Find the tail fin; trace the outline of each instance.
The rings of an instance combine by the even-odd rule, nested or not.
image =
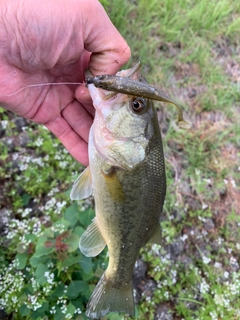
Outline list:
[[[110,312],[117,312],[126,313],[130,315],[134,316],[135,310],[133,295],[133,286],[131,281],[127,284],[125,288],[118,288],[113,286],[113,284],[105,279],[105,274],[103,274],[96,287],[88,303],[86,315],[91,319],[98,319],[104,316]]]

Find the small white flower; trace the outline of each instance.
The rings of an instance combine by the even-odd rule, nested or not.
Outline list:
[[[76,314],[81,314],[82,312],[80,308],[77,308],[75,311]]]
[[[222,264],[218,262],[215,262],[214,267],[217,268],[221,268],[222,266]]]
[[[14,161],[18,159],[19,155],[20,154],[16,153],[12,155],[12,158]]]
[[[38,137],[34,144],[35,146],[40,147],[43,143],[44,140],[40,137]]]
[[[3,129],[6,129],[8,125],[8,121],[6,120],[2,120],[1,123]]]
[[[200,284],[200,292],[204,294],[208,292],[210,287],[208,283],[206,282],[205,278],[203,278],[201,283]]]
[[[30,212],[32,212],[32,208],[27,208],[22,212],[22,216],[23,218],[29,215]]]
[[[188,240],[188,235],[187,234],[183,234],[185,235],[181,236],[181,239],[184,243],[187,238]]]
[[[211,259],[205,256],[202,256],[202,259],[204,264],[208,264],[211,260]]]
[[[236,188],[236,181],[233,179],[231,179],[230,182],[232,184],[233,188]]]
[[[208,205],[206,203],[202,203],[202,209],[204,210],[208,208]]]

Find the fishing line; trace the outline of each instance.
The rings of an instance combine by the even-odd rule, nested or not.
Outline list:
[[[25,89],[33,87],[38,87],[52,85],[86,85],[86,83],[82,82],[68,82],[54,83],[48,82],[50,83],[45,83],[33,84],[27,85],[23,87],[17,91],[11,94],[6,95],[8,96],[12,96],[17,94]]]

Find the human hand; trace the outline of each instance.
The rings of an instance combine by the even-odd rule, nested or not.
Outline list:
[[[94,115],[94,109],[87,89],[84,85],[68,84],[53,85],[64,82],[77,83],[83,83],[85,69],[89,68],[93,75],[102,74],[115,74],[130,57],[130,50],[127,44],[112,24],[100,3],[96,0],[10,0],[5,0],[0,2],[0,17],[1,21],[0,32],[0,105],[9,110],[37,123],[44,124],[50,131],[54,133],[76,160],[88,166],[87,146],[89,131]]]

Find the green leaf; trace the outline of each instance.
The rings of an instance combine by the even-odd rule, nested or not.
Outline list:
[[[41,257],[39,258],[34,256],[36,255],[33,255],[30,259],[30,264],[31,266],[36,267],[41,263],[46,264],[46,262],[50,259],[46,256]]]
[[[21,307],[19,309],[20,315],[23,317],[28,316],[30,312],[30,309],[25,305],[21,305]]]
[[[27,250],[24,244],[20,242],[20,244],[19,242],[16,248],[16,251],[21,254],[25,252]]]
[[[90,207],[89,209],[83,212],[80,212],[79,217],[79,221],[85,228],[91,223],[93,218],[94,218],[95,214],[95,213]]]
[[[44,276],[45,272],[49,271],[47,267],[45,266],[47,265],[41,264],[37,267],[37,268],[35,272],[36,281],[40,284],[42,285],[47,282],[47,278]]]
[[[68,287],[66,295],[71,299],[74,298],[76,298],[79,294],[80,293],[87,289],[88,287],[86,283],[80,280],[73,280]]]
[[[79,262],[81,258],[81,257],[79,254],[78,256],[70,257],[62,262],[62,267],[68,267],[73,265],[74,264],[79,263]]]
[[[70,314],[73,316],[76,309],[74,305],[71,303],[69,303],[67,307],[67,312],[65,313]]]
[[[33,243],[36,239],[36,235],[34,234],[25,234],[25,239],[28,240],[29,240]]]
[[[83,234],[85,230],[80,226],[78,226],[74,229],[73,233],[79,236],[79,238],[80,238],[82,234]]]
[[[45,237],[46,239],[44,242],[49,238],[53,238],[54,236],[54,232],[51,228],[47,228],[44,230],[43,237],[40,238],[38,242],[41,242],[41,238]]]
[[[87,274],[91,271],[92,271],[93,264],[92,262],[92,258],[87,257],[83,255],[82,254],[81,261],[80,259],[79,263],[83,271]]]
[[[120,314],[116,313],[111,313],[109,314],[108,315],[108,320],[122,320],[123,318]]]
[[[72,226],[76,224],[78,220],[79,210],[79,208],[77,202],[74,202],[72,205],[67,208],[64,214],[64,218],[68,221],[69,221]]]
[[[45,236],[45,232],[48,230],[47,228],[44,232],[44,236],[39,237],[39,238],[36,245],[36,250],[40,247],[42,247],[44,243],[48,240],[48,237]]]
[[[64,316],[61,311],[60,308],[61,307],[56,306],[56,313],[54,315],[54,320],[64,320]]]
[[[55,249],[53,247],[51,248],[52,247],[48,248],[44,247],[44,245],[35,249],[37,250],[36,251],[34,255],[32,255],[36,258],[39,258],[50,254],[50,253],[54,252]]]
[[[72,252],[76,250],[79,246],[79,241],[80,239],[78,235],[72,233],[66,240],[65,242],[68,246],[68,252]]]
[[[60,283],[55,289],[53,293],[52,292],[52,297],[62,297],[64,293],[65,287],[66,286],[62,283]]]
[[[23,206],[27,206],[31,198],[32,197],[25,193],[20,197],[22,198]]]
[[[17,261],[18,259],[18,264],[17,269],[22,270],[24,269],[27,263],[28,257],[28,255],[26,253],[22,254],[18,253],[16,256]]]
[[[83,281],[90,282],[88,281],[93,279],[95,275],[93,271],[89,272],[90,273],[85,273],[83,270],[81,273],[81,278]]]

